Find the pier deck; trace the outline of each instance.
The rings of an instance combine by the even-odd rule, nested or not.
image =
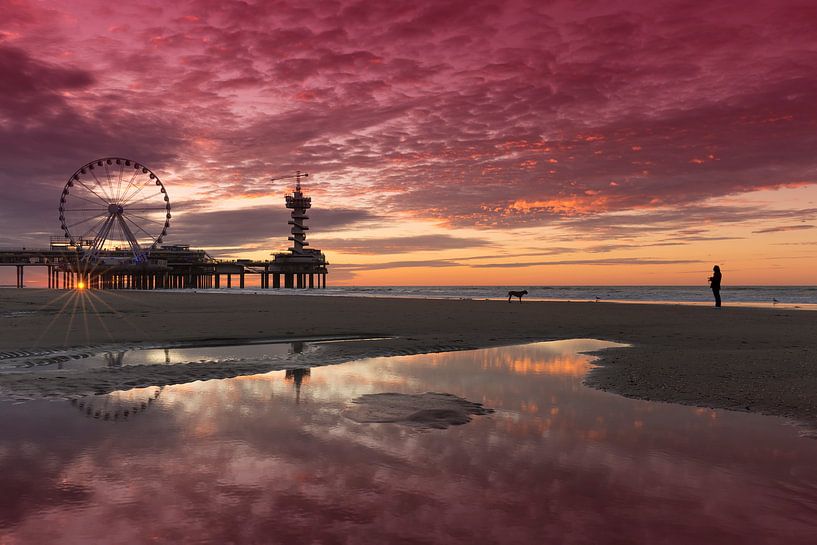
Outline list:
[[[25,287],[25,269],[32,267],[45,267],[47,271],[47,287],[53,289],[70,289],[80,286],[99,289],[196,289],[245,287],[247,275],[259,275],[261,289],[294,288],[325,288],[327,271],[325,259],[293,259],[290,254],[277,254],[274,260],[220,260],[212,258],[203,250],[192,250],[185,247],[153,249],[143,263],[132,263],[130,251],[114,250],[104,252],[93,262],[83,262],[81,253],[73,249],[47,249],[25,248],[0,249],[0,267],[17,267],[16,288]]]

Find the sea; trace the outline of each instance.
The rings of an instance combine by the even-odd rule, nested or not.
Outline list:
[[[507,299],[509,290],[528,290],[525,300],[651,303],[668,303],[702,305],[714,303],[711,291],[707,286],[337,286],[324,289],[298,290],[301,293],[314,296],[341,296],[452,299],[496,300]],[[727,286],[722,288],[721,293],[724,305],[817,309],[817,286]],[[241,292],[280,295],[292,294],[292,290],[264,290],[248,288]],[[206,291],[236,292],[238,289],[223,289]]]

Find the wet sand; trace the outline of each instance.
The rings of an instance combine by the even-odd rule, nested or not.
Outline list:
[[[393,392],[366,394],[353,400],[343,412],[343,416],[359,423],[393,423],[423,429],[445,429],[454,425],[462,425],[471,421],[471,415],[484,415],[492,413],[493,409],[483,407],[482,403],[475,403],[447,393],[428,392],[420,394],[408,394]]]
[[[366,357],[459,350],[543,340],[589,338],[629,343],[631,347],[601,351],[599,365],[585,380],[590,385],[631,397],[784,416],[817,426],[817,313],[792,310],[737,308],[715,308],[678,305],[548,302],[513,303],[475,300],[432,300],[195,293],[135,292],[95,292],[80,298],[62,291],[0,289],[0,352],[46,353],[54,349],[105,344],[156,343],[221,339],[231,341],[336,335],[394,337],[389,339],[332,343],[316,353],[305,355],[291,365],[322,365]],[[227,368],[196,364],[155,369],[159,366],[96,370],[79,375],[70,373],[0,374],[0,393],[33,397],[44,395],[70,396],[152,384],[167,384],[261,372],[270,368],[244,363]]]

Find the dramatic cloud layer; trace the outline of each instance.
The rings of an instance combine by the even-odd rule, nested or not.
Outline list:
[[[391,231],[367,233],[362,239],[380,238],[383,253],[465,250],[506,244],[510,229],[528,251],[547,251],[545,240],[581,252],[575,240],[627,250],[644,233],[664,238],[641,242],[693,244],[761,235],[805,236],[809,226],[791,223],[816,219],[813,204],[770,198],[763,202],[734,202],[742,196],[804,187],[810,196],[817,178],[817,5],[803,1],[507,1],[503,0],[279,2],[202,0],[110,4],[99,0],[66,3],[0,0],[0,244],[33,244],[58,229],[56,202],[61,187],[77,166],[101,156],[118,155],[142,161],[163,177],[172,199],[189,204],[167,240],[241,252],[261,251],[285,234],[286,223],[278,208],[284,186],[268,179],[300,168],[311,171],[309,188],[327,228],[344,232],[322,233],[328,250],[352,255],[369,253],[370,244],[357,238],[361,223]],[[436,236],[433,227],[473,230],[462,236]],[[718,224],[739,226],[740,232],[721,233]]]
[[[443,234],[439,235],[425,235],[406,237],[379,237],[375,239],[324,239],[323,243],[331,249],[351,254],[387,254],[426,251],[430,249],[441,250],[463,249],[490,246],[489,242],[478,239],[458,237]]]

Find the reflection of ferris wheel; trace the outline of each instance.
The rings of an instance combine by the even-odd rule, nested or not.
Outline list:
[[[107,421],[111,420],[115,421],[126,420],[130,417],[134,417],[149,409],[162,393],[164,386],[152,386],[143,388],[137,388],[130,390],[113,392],[108,394],[89,396],[77,399],[73,399],[69,402],[87,417]]]
[[[170,225],[170,203],[165,188],[159,178],[149,169],[141,164],[128,159],[111,157],[95,160],[83,166],[74,173],[66,184],[61,195],[59,209],[61,226],[71,245],[83,248],[86,258],[95,258],[101,251],[120,250],[133,254],[133,261],[142,261],[147,253],[161,243]]]

